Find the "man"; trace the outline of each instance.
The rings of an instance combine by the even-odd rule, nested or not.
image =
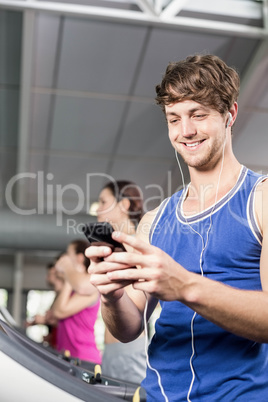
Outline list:
[[[235,70],[229,67],[218,57],[211,55],[196,55],[168,66],[161,84],[156,87],[157,95],[156,99],[166,116],[171,144],[188,165],[191,181],[187,188],[166,200],[152,213],[147,213],[139,225],[138,235],[135,239],[118,232],[113,237],[134,250],[126,253],[112,253],[108,247],[90,247],[86,252],[91,261],[91,279],[102,295],[102,311],[104,319],[111,332],[123,342],[128,342],[138,336],[144,325],[143,318],[147,295],[148,303],[147,320],[159,299],[162,307],[161,315],[156,324],[156,332],[148,349],[148,365],[146,377],[142,384],[146,388],[148,401],[261,401],[267,400],[268,380],[268,280],[268,210],[262,207],[268,204],[268,181],[240,164],[232,152],[231,128],[236,120],[238,108],[239,77]],[[131,293],[126,293],[123,286],[131,280],[133,284]]]

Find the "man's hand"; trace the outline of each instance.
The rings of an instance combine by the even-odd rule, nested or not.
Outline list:
[[[88,271],[90,275],[90,279],[92,284],[96,287],[102,296],[102,301],[113,302],[119,299],[123,296],[125,287],[132,283],[132,281],[125,280],[111,281],[107,275],[107,273],[123,269],[129,268],[128,264],[115,263],[107,262],[106,259],[109,255],[114,254],[121,254],[121,253],[115,252],[113,253],[111,248],[106,246],[95,246],[93,245],[86,249],[85,255],[89,258],[91,262]],[[124,254],[129,254],[126,252],[121,252]]]
[[[122,287],[126,286],[126,284],[132,283],[134,289],[141,290],[146,292],[159,299],[168,301],[175,300],[183,300],[183,295],[185,287],[190,284],[190,279],[193,274],[184,269],[181,265],[176,262],[167,254],[158,248],[131,236],[118,232],[114,232],[113,237],[117,240],[131,247],[135,251],[131,252],[112,253],[109,249],[98,247],[90,252],[90,247],[87,256],[94,259],[92,266],[92,281],[102,294],[108,294],[120,289],[121,293],[115,295],[122,294]],[[133,265],[139,267],[138,269],[133,269]],[[101,263],[100,257],[104,259]]]

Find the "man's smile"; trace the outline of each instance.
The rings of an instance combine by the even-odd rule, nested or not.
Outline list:
[[[195,149],[199,147],[205,140],[199,140],[201,141],[189,142],[181,142],[181,144],[185,146],[187,148],[191,149]]]

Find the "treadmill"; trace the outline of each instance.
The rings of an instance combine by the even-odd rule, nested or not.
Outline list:
[[[0,319],[0,392],[1,400],[8,402],[14,402],[18,400],[21,402],[49,402],[70,402],[80,401],[101,402],[109,402],[127,400],[127,401],[146,402],[146,395],[145,390],[136,383],[126,382],[107,377],[101,376],[101,369],[99,365],[95,365],[94,370],[90,370],[82,366],[78,366],[74,360],[66,361],[63,356],[52,353],[41,345],[33,341],[16,328],[4,321]]]

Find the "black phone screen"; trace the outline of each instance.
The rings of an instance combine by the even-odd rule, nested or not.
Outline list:
[[[83,231],[86,237],[91,244],[94,243],[99,243],[99,245],[106,245],[110,246],[113,250],[116,249],[121,249],[122,251],[126,251],[122,243],[115,241],[111,236],[113,231],[114,231],[110,223],[106,222],[96,222],[92,223],[84,224]]]

